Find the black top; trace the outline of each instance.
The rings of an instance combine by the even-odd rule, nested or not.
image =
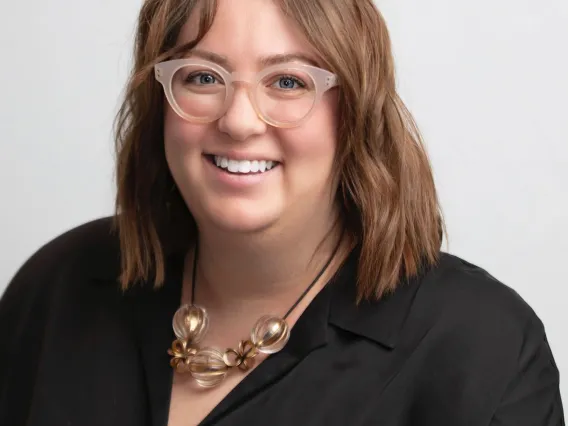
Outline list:
[[[277,425],[485,426],[519,426],[564,425],[559,388],[559,376],[542,324],[530,307],[514,292],[481,269],[449,254],[442,254],[439,264],[379,302],[355,304],[355,279],[357,256],[354,251],[332,281],[319,293],[294,326],[288,346],[259,365],[208,415],[201,425]],[[120,268],[118,239],[110,234],[110,219],[102,219],[72,230],[43,247],[17,273],[0,302],[0,425],[5,426],[114,426],[166,426],[172,381],[168,350],[174,338],[170,323],[181,299],[182,256],[168,258],[166,283],[159,291],[146,284],[122,294],[116,280]]]

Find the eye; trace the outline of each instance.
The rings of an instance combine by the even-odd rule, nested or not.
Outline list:
[[[272,85],[273,88],[285,90],[290,90],[302,88],[305,88],[306,84],[302,81],[294,76],[290,76],[286,75],[287,76],[281,76],[276,79]]]
[[[200,72],[196,73],[192,73],[186,78],[186,82],[191,84],[202,85],[212,85],[217,83],[221,83],[216,76],[210,73],[204,72]]]

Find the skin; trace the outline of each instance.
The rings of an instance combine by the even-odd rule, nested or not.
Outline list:
[[[332,175],[337,143],[337,93],[335,89],[326,92],[309,119],[300,127],[288,129],[276,128],[264,123],[254,111],[245,88],[237,86],[233,100],[225,114],[217,121],[207,124],[194,124],[182,119],[167,104],[165,116],[165,151],[171,172],[198,225],[200,246],[196,298],[197,303],[206,307],[211,319],[209,332],[202,346],[234,347],[239,340],[247,336],[258,317],[267,313],[283,315],[312,280],[332,252],[338,237],[332,229],[338,215],[334,197],[337,188]],[[213,26],[196,48],[226,57],[233,71],[248,73],[261,71],[260,58],[271,55],[300,53],[320,62],[316,53],[292,22],[286,19],[276,4],[269,0],[221,0]],[[218,388],[204,392],[194,387],[191,380],[175,375],[170,411],[170,424],[197,424],[245,375],[234,373]],[[210,153],[254,159],[271,159],[281,164],[255,185],[236,188],[219,181],[219,171],[203,156]],[[336,269],[333,265],[288,319],[291,326]],[[190,16],[179,37],[178,44],[183,44],[195,38],[197,14]],[[185,262],[183,302],[189,302],[192,260],[191,252]]]

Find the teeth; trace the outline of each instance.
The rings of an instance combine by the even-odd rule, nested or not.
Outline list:
[[[245,160],[239,161],[230,159],[226,157],[214,156],[214,163],[219,167],[225,169],[232,173],[239,173],[243,174],[263,172],[270,170],[275,167],[279,163],[273,161],[259,160]]]
[[[239,162],[235,160],[229,160],[228,163],[228,170],[231,172],[235,173],[239,171]]]
[[[238,169],[239,173],[249,173],[251,170],[251,166],[250,161],[246,160],[245,161],[239,162],[239,166]]]

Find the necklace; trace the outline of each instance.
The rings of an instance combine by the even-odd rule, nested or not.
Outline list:
[[[193,262],[191,303],[182,305],[176,312],[173,318],[172,325],[176,337],[167,353],[171,356],[170,364],[175,371],[181,373],[189,373],[201,387],[213,387],[221,383],[226,377],[230,370],[238,369],[245,371],[252,367],[255,358],[259,353],[272,354],[281,351],[288,341],[290,336],[290,328],[286,320],[291,313],[304,298],[327,269],[338,251],[342,238],[340,238],[330,257],[311,283],[289,309],[283,317],[268,315],[262,316],[253,327],[249,338],[239,342],[237,349],[229,348],[224,351],[213,347],[200,348],[198,344],[208,331],[209,319],[206,309],[195,304],[195,293],[198,252],[196,243]]]

